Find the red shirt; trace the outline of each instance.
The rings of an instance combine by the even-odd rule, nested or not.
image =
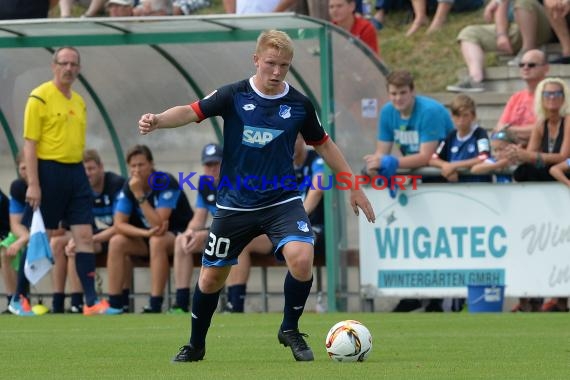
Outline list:
[[[358,37],[372,49],[378,55],[380,55],[380,51],[378,43],[376,30],[372,23],[364,18],[355,15],[354,23],[350,31],[351,34]]]
[[[524,89],[513,94],[508,101],[498,122],[503,125],[508,124],[515,126],[520,126],[530,124],[534,124],[536,121],[536,116],[534,112],[534,93]]]

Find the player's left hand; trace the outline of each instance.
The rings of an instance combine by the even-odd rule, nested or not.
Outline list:
[[[374,223],[376,219],[373,209],[368,199],[364,193],[361,189],[351,189],[350,201],[354,211],[355,215],[359,216],[359,207],[363,211],[366,217],[369,222]]]
[[[128,184],[131,191],[135,197],[139,196],[139,198],[141,194],[144,195],[143,182],[140,176],[136,173],[134,173],[129,180]]]
[[[184,252],[187,254],[191,254],[203,250],[205,243],[206,239],[208,235],[206,229],[201,231],[195,231],[192,236],[192,238],[188,240],[184,247]]]
[[[5,252],[6,256],[11,257],[15,257],[25,244],[25,241],[18,239],[7,248]]]
[[[155,231],[154,236],[161,236],[165,234],[168,230],[169,225],[169,221],[168,220],[164,220],[159,226],[158,230]]]
[[[66,245],[64,249],[65,253],[65,254],[67,257],[71,257],[75,256],[76,252],[76,246],[75,242],[73,238],[71,238]]]

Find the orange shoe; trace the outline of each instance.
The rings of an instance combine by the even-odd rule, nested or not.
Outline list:
[[[555,307],[557,306],[557,299],[553,298],[548,301],[544,303],[541,307],[541,311],[546,312],[550,311]]]
[[[20,295],[20,303],[23,311],[27,312],[31,312],[32,310],[28,299],[22,295]]]
[[[10,303],[8,308],[11,313],[20,316],[33,316],[35,315],[32,310],[28,299],[22,295],[17,296],[13,296]]]
[[[117,309],[110,307],[110,306],[107,300],[103,299],[104,300],[97,301],[94,305],[90,306],[85,305],[83,308],[83,315],[87,316],[98,315],[113,315],[122,314],[122,309]]]

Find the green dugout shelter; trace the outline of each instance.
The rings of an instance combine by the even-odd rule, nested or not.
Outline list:
[[[70,45],[79,48],[82,60],[81,75],[74,88],[86,99],[88,113],[87,147],[99,149],[107,168],[127,174],[123,156],[130,145],[146,143],[153,151],[158,170],[187,173],[200,170],[200,151],[203,144],[222,139],[222,119],[211,119],[190,127],[160,132],[144,137],[139,135],[136,123],[144,112],[159,112],[176,104],[188,104],[225,84],[249,77],[255,72],[252,60],[256,39],[260,32],[267,29],[285,30],[295,42],[295,53],[291,70],[286,80],[313,100],[324,126],[343,151],[354,171],[359,172],[363,165],[362,156],[375,150],[377,118],[380,107],[387,100],[385,78],[387,70],[381,61],[360,40],[324,21],[289,13],[248,16],[223,15],[135,18],[48,19],[0,21],[0,187],[6,192],[15,175],[14,158],[22,144],[23,111],[29,92],[40,83],[51,79],[50,63],[53,50],[60,46]],[[327,298],[329,310],[344,310],[348,301],[346,271],[342,264],[342,254],[346,248],[358,248],[357,220],[347,206],[345,193],[336,191],[325,191],[327,239]]]

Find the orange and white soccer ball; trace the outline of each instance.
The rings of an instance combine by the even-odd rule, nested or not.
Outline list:
[[[337,323],[330,329],[327,335],[325,343],[326,349],[329,356],[333,361],[346,362],[360,362],[365,361],[372,349],[372,336],[369,330],[361,323],[355,320],[346,320]]]

